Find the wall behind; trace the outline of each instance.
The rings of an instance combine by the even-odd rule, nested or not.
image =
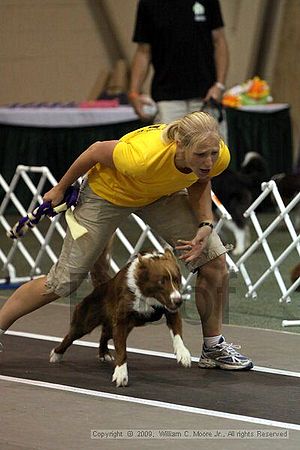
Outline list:
[[[0,61],[0,104],[15,102],[78,101],[88,98],[96,83],[100,90],[117,60],[123,58],[129,66],[136,46],[131,41],[136,10],[137,0],[0,0],[0,38],[1,42]],[[300,0],[220,0],[226,25],[226,34],[230,49],[230,66],[227,83],[229,87],[255,75],[257,68],[268,67],[258,75],[267,75],[277,101],[290,102],[295,125],[300,123],[300,105],[297,81],[300,75],[300,64],[295,56],[298,51],[300,39],[298,24],[300,13]],[[278,9],[280,4],[281,11],[281,20],[276,23],[278,45],[263,54],[265,64],[257,64],[265,38],[266,21],[270,14]],[[272,64],[267,65],[268,59],[272,59]],[[146,86],[149,90],[149,77]]]
[[[286,0],[280,28],[278,47],[277,53],[275,57],[273,77],[273,81],[272,86],[275,100],[287,102],[291,105],[291,112],[293,121],[295,150],[299,149],[300,143],[300,92],[299,88],[300,68],[299,50],[300,46],[300,31],[299,27],[300,9],[300,0]],[[295,160],[297,156],[295,153]]]
[[[99,34],[98,25],[92,17],[92,11],[85,0],[2,0],[0,4],[0,38],[1,42],[0,67],[1,88],[0,93],[0,103],[14,102],[49,101],[65,101],[85,99],[99,74],[99,67],[105,70],[111,66],[111,57],[107,47]],[[99,66],[95,64],[98,60],[102,62]]]
[[[134,45],[131,41],[136,10],[137,0],[2,0],[0,4],[0,38],[2,45],[0,56],[0,74],[1,80],[0,103],[40,101],[69,101],[86,99],[100,74],[105,78],[118,58],[124,58],[130,63],[134,50]],[[228,85],[242,81],[249,74],[256,45],[257,30],[260,26],[259,16],[264,0],[221,0],[226,24],[226,31],[230,46],[231,62]]]

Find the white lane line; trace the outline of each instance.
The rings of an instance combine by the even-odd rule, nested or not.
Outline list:
[[[38,387],[52,389],[86,395],[114,400],[122,401],[156,407],[190,413],[214,417],[239,421],[287,429],[300,431],[300,425],[296,424],[270,420],[266,419],[229,413],[218,411],[182,405],[159,401],[151,400],[116,394],[92,390],[80,388],[73,386],[64,385],[14,377],[0,375],[0,381],[19,383]]]
[[[268,333],[277,333],[290,335],[297,336],[299,337],[299,333],[290,331],[281,330],[273,329],[269,329],[257,327],[254,328],[250,326],[242,325],[230,324],[225,324],[225,326],[232,328],[247,329],[253,332],[253,330],[258,331],[260,331]],[[50,305],[54,306],[54,304],[52,302]]]
[[[8,330],[5,334],[15,336],[48,341],[57,342],[61,342],[62,338],[60,337],[30,333],[25,332],[13,331]],[[300,378],[300,372],[283,370],[284,369],[277,369],[260,366],[256,366],[251,370],[257,372],[294,377],[296,378]],[[131,353],[141,354],[149,356],[156,356],[158,357],[176,359],[175,355],[171,353],[140,349],[129,347],[127,347],[127,351]],[[99,344],[97,342],[93,342],[80,340],[77,340],[72,343],[75,345],[88,347],[93,348],[98,348]],[[191,358],[193,362],[198,362],[199,357],[193,357]],[[109,345],[109,349],[114,349],[114,345]]]

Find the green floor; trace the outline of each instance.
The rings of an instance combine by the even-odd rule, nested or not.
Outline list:
[[[282,327],[282,320],[300,320],[300,292],[294,292],[291,296],[291,303],[279,303],[279,299],[282,295],[274,274],[269,275],[257,290],[257,298],[246,298],[245,295],[247,291],[245,283],[241,273],[236,274],[232,272],[230,280],[230,298],[228,311],[225,318],[230,324],[232,324],[271,329],[282,330],[293,332],[300,332],[300,326]],[[254,285],[259,278],[270,266],[262,246],[260,246],[246,263],[246,268]],[[281,227],[281,229],[272,233],[268,239],[268,242],[275,260],[292,241],[290,235],[285,227]],[[290,272],[295,265],[299,262],[299,255],[296,250],[293,250],[280,266],[279,269],[287,288],[291,285],[290,278]],[[259,219],[263,230],[270,224],[275,216],[272,212],[265,214],[259,214]],[[190,305],[187,309],[188,313],[191,317],[196,316],[196,311],[194,306]],[[229,233],[222,237],[225,242],[232,243],[232,237]],[[253,228],[251,230],[253,242],[257,236]],[[239,258],[233,258],[235,261]]]
[[[227,312],[224,319],[225,323],[254,327],[288,331],[300,333],[300,326],[282,327],[282,320],[300,320],[300,292],[293,293],[291,303],[278,303],[281,293],[273,273],[270,275],[257,291],[257,299],[245,298],[246,288],[243,278],[240,273],[236,274],[232,273],[230,280],[230,299]],[[260,246],[245,265],[254,283],[269,266],[264,250]],[[280,231],[273,232],[268,241],[275,259],[281,254],[291,241],[290,235],[285,228]],[[289,274],[291,270],[299,261],[299,254],[294,250],[280,266],[280,271],[287,287],[290,286]],[[198,320],[198,314],[196,310],[192,292],[192,298],[186,301],[182,309],[182,313],[186,321]],[[13,263],[16,267],[18,276],[28,275],[28,267],[17,250]],[[116,241],[114,248],[114,257],[119,265],[125,264],[128,254]],[[121,228],[132,242],[136,242],[137,230],[133,222],[129,221]],[[37,247],[35,238],[30,232],[23,241],[33,257],[37,256]],[[1,248],[6,255],[11,245],[11,241],[5,237],[2,230],[0,235],[1,243]],[[259,216],[263,229],[270,223],[275,216],[272,212]],[[87,280],[80,289],[76,297],[78,299],[87,293],[91,286]],[[57,254],[63,240],[57,236],[52,239],[52,246]],[[44,257],[41,262],[42,271],[46,272],[52,264],[48,257]],[[224,243],[232,243],[232,236],[228,234],[223,236]],[[9,297],[10,290],[1,290],[0,297]],[[47,226],[46,220],[39,227],[40,231]],[[144,248],[151,248],[151,244],[147,241]],[[256,234],[252,229],[252,239],[255,240]],[[16,220],[15,215],[11,220],[11,225]]]

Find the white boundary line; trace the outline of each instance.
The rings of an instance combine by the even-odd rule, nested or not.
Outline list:
[[[222,325],[228,326],[234,328],[247,329],[253,331],[260,331],[274,333],[278,333],[288,335],[298,336],[299,338],[299,333],[297,332],[288,331],[284,330],[272,329],[256,327],[246,326],[247,325],[228,324],[224,324]]]
[[[9,335],[42,340],[54,342],[61,342],[62,338],[54,336],[44,335],[37,334],[24,332],[14,331],[9,330],[4,334]],[[300,378],[300,372],[283,370],[284,369],[277,369],[259,366],[255,366],[252,370],[257,372],[268,373],[278,375],[289,376],[291,377]],[[127,351],[131,353],[141,354],[151,356],[155,356],[159,357],[175,359],[175,355],[171,353],[140,349],[129,347],[127,347]],[[94,342],[81,340],[76,340],[72,343],[75,345],[88,347],[93,348],[98,348],[99,345],[98,342]],[[198,362],[199,357],[192,357],[192,362]],[[108,346],[110,349],[114,349],[114,346],[110,345]]]
[[[222,324],[226,327],[243,329],[247,329],[251,331],[257,331],[255,330],[262,331],[268,333],[277,333],[287,335],[299,336],[299,333],[290,331],[274,329],[263,328],[257,327],[253,327],[245,325],[231,324]],[[70,304],[61,299],[59,299],[54,302],[47,304],[47,307],[66,307],[70,308]],[[6,301],[8,297],[0,295],[0,301]],[[200,323],[200,319],[198,319],[199,324]],[[1,286],[0,288],[0,294],[1,292]],[[184,322],[184,317],[183,320]]]
[[[183,405],[140,398],[92,390],[80,388],[72,386],[58,384],[14,377],[0,375],[0,381],[12,382],[34,386],[45,388],[58,390],[108,399],[112,400],[116,400],[156,407],[184,412],[221,418],[275,427],[300,431],[300,425],[296,424],[276,421],[260,418],[229,413],[187,406]]]

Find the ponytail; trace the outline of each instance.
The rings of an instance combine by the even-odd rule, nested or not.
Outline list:
[[[180,126],[181,120],[182,119],[177,119],[179,120],[176,120],[167,125],[162,132],[162,138],[165,143],[169,143],[176,140],[178,137],[178,131]]]
[[[197,111],[189,114],[168,124],[162,132],[162,140],[167,144],[175,141],[179,141],[183,147],[205,146],[214,146],[220,143],[221,138],[217,121],[215,120],[213,116],[205,112],[201,112]]]

